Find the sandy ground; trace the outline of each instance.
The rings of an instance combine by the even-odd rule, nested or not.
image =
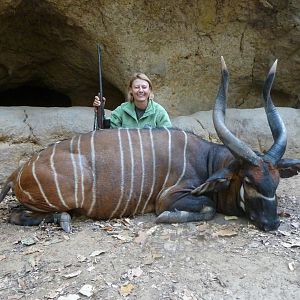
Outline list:
[[[156,225],[154,214],[136,218],[102,222],[82,218],[73,220],[73,234],[67,234],[55,225],[45,224],[39,227],[20,227],[6,223],[9,211],[16,203],[10,195],[0,206],[0,299],[151,299],[273,299],[300,299],[300,175],[293,178],[282,180],[278,192],[279,198],[279,211],[282,223],[278,231],[266,233],[256,229],[244,219],[228,220],[221,214],[209,222],[166,225]]]

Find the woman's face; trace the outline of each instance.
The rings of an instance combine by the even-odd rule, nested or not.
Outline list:
[[[145,80],[139,79],[135,79],[132,83],[131,88],[132,89],[130,89],[135,103],[136,102],[140,102],[147,101],[150,95],[151,91],[151,89],[148,82]]]

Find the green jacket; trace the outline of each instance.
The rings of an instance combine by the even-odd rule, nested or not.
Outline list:
[[[133,102],[127,102],[123,103],[114,110],[112,112],[110,116],[111,128],[117,128],[121,127],[126,128],[139,128],[150,127],[154,128],[165,127],[172,127],[170,119],[167,112],[161,105],[157,103],[150,99],[145,112],[142,117],[138,121],[135,110],[135,106]]]

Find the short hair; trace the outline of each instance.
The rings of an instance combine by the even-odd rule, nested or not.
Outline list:
[[[153,86],[151,81],[148,76],[143,73],[134,73],[131,77],[129,82],[128,89],[128,93],[127,98],[128,96],[128,101],[133,102],[133,97],[130,91],[130,87],[131,88],[134,81],[134,80],[139,79],[147,81],[149,85],[150,91],[149,99],[152,100],[154,99]]]

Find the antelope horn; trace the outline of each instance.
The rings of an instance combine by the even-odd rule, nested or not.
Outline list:
[[[213,111],[213,118],[214,126],[219,137],[223,143],[231,152],[235,157],[248,161],[252,164],[257,165],[261,159],[254,153],[251,148],[232,134],[228,129],[225,124],[225,112],[227,104],[228,85],[229,79],[229,75],[223,56],[221,56],[222,71],[221,72],[221,82],[218,93],[216,98],[215,105]]]
[[[285,152],[287,143],[287,138],[286,129],[284,124],[276,108],[273,103],[271,98],[270,93],[275,76],[277,64],[277,59],[271,67],[267,77],[264,84],[263,91],[263,97],[265,110],[267,117],[268,122],[273,136],[274,142],[270,149],[266,153],[262,159],[269,161],[274,165],[281,159]]]

